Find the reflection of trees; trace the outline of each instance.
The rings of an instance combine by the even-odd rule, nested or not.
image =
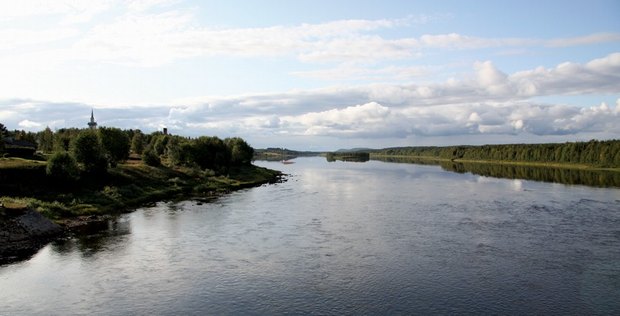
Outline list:
[[[124,238],[120,237],[131,233],[129,222],[122,222],[116,219],[111,220],[97,221],[85,225],[77,232],[73,238],[62,240],[53,241],[51,245],[53,251],[63,254],[67,254],[77,250],[84,257],[89,257],[98,252],[108,249],[117,249],[117,246],[125,244]]]
[[[459,163],[448,161],[438,161],[410,158],[402,158],[389,157],[378,159],[386,162],[409,163],[428,165],[440,165],[444,170],[459,173],[465,173],[469,172],[473,174],[490,177],[514,179],[519,179],[559,183],[577,185],[585,185],[597,187],[620,187],[620,173],[611,171],[589,170],[543,167],[520,166],[514,165],[483,163]]]
[[[440,164],[444,170],[456,172],[469,172],[478,175],[500,178],[521,179],[577,185],[585,185],[599,187],[620,187],[620,173],[616,172],[587,170],[556,168],[519,166],[494,164],[458,163],[446,162]]]
[[[337,160],[348,162],[366,162],[370,160],[370,156],[369,153],[357,152],[353,153],[327,153],[326,156],[326,160],[329,162],[333,162]]]

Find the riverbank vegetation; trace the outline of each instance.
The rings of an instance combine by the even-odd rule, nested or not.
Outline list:
[[[14,157],[7,151],[0,152],[0,203],[35,209],[50,219],[60,221],[78,216],[84,216],[120,213],[145,204],[167,199],[195,197],[209,197],[233,190],[275,181],[279,177],[279,172],[251,165],[253,148],[240,138],[230,138],[222,140],[216,137],[188,138],[159,132],[144,134],[138,130],[125,130],[104,127],[96,130],[86,129],[61,129],[55,132],[48,129],[39,133],[13,132],[3,131],[3,139],[20,139],[27,143],[35,144],[37,151],[22,157]]]
[[[413,157],[424,159],[450,161],[474,162],[510,163],[543,166],[608,169],[620,169],[620,140],[613,140],[601,141],[594,140],[587,142],[577,142],[542,144],[518,144],[471,146],[421,147],[399,147],[382,149],[371,152],[371,158],[384,157]]]

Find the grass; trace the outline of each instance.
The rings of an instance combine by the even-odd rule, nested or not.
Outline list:
[[[45,175],[45,163],[18,158],[3,158],[0,162],[0,191],[4,196],[0,197],[0,202],[7,207],[32,208],[49,218],[57,221],[78,216],[115,214],[129,211],[142,205],[162,200],[198,197],[209,197],[239,189],[273,181],[278,177],[279,172],[255,166],[232,167],[226,175],[216,175],[213,171],[182,167],[169,168],[164,166],[154,167],[133,160],[110,169],[106,175],[95,177],[84,176],[75,184],[55,183]]]
[[[31,160],[29,159],[9,157],[10,158],[0,158],[0,169],[32,169],[41,168],[47,165],[46,161]]]

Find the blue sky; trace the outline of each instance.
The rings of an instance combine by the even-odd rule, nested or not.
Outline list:
[[[44,128],[85,127],[92,107],[100,125],[140,129],[148,133],[166,126],[173,133],[186,136],[217,135],[221,137],[242,136],[255,147],[285,147],[308,150],[328,150],[349,147],[545,142],[620,138],[620,1],[184,1],[180,0],[0,1],[0,121],[11,129],[40,130]]]

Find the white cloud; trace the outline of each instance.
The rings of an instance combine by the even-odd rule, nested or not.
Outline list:
[[[620,33],[598,33],[596,34],[591,34],[583,36],[578,37],[566,38],[554,39],[547,41],[547,45],[551,47],[562,47],[575,46],[590,45],[609,42],[620,42]]]
[[[21,0],[19,1],[4,1],[0,2],[0,21],[7,20],[9,21],[20,18],[38,18],[44,16],[60,16],[63,24],[81,23],[90,21],[94,16],[109,9],[114,1],[106,0],[93,0],[89,1],[73,0],[43,1],[45,0]]]
[[[56,49],[65,50],[67,62],[83,59],[93,62],[149,67],[158,66],[183,58],[221,56],[255,57],[290,56],[304,62],[367,63],[417,58],[430,50],[468,50],[495,47],[509,48],[514,47],[546,46],[559,47],[620,41],[620,33],[591,34],[573,38],[550,39],[506,38],[484,38],[455,33],[439,34],[427,34],[416,37],[386,37],[381,34],[383,30],[405,27],[417,23],[424,23],[432,18],[423,16],[400,19],[388,19],[368,20],[361,19],[339,20],[313,24],[285,25],[257,28],[224,28],[202,25],[198,22],[191,9],[171,9],[170,5],[176,1],[164,0],[140,0],[128,1],[108,0],[80,1],[74,0],[52,1],[26,0],[0,3],[0,21],[5,20],[46,17],[54,17],[62,24],[82,23],[78,37]],[[0,38],[8,41],[10,46],[34,43],[44,43],[77,35],[76,31],[58,28],[56,22],[42,29],[16,29],[3,31]],[[308,75],[323,76],[323,74],[309,72]],[[155,12],[152,8],[166,9]]]
[[[29,129],[38,128],[42,127],[42,124],[37,122],[35,122],[28,120],[23,120],[18,123],[18,126],[21,128]]]
[[[593,135],[610,138],[620,138],[620,97],[615,106],[604,104],[584,108],[559,104],[544,104],[532,101],[531,96],[620,93],[620,53],[615,53],[583,64],[563,63],[551,68],[538,68],[507,75],[488,61],[474,63],[471,76],[427,85],[370,84],[353,87],[335,87],[312,90],[293,90],[288,92],[200,98],[170,106],[144,107],[96,106],[78,103],[56,103],[28,100],[0,100],[0,118],[7,127],[38,130],[45,126],[57,126],[62,121],[68,126],[85,127],[91,107],[95,107],[95,115],[101,125],[143,129],[148,132],[166,126],[175,134],[196,136],[201,135],[238,136],[266,141],[282,135],[293,137],[322,137],[348,139],[404,139],[408,137],[442,137],[468,135],[486,139],[495,135],[513,136],[526,135],[542,138]]]
[[[300,77],[312,78],[331,81],[349,80],[368,81],[389,81],[398,80],[396,81],[410,80],[431,74],[431,67],[425,66],[420,66],[402,67],[392,66],[380,68],[365,68],[349,64],[345,64],[335,68],[307,71],[301,71],[291,73]]]
[[[0,30],[0,42],[4,44],[0,47],[0,51],[5,50],[14,49],[22,46],[48,43],[76,36],[79,32],[78,30],[69,28],[56,28],[58,29],[53,29],[37,31],[17,29],[6,29]]]

